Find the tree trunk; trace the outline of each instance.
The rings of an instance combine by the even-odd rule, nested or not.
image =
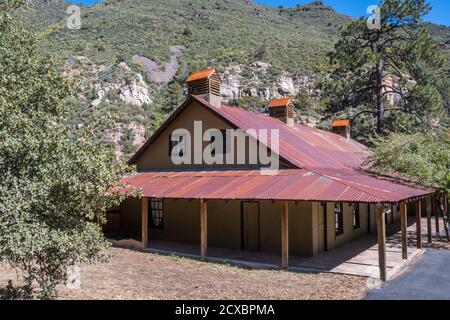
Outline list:
[[[449,214],[447,206],[448,206],[448,201],[445,195],[444,194],[439,197],[439,199],[438,210],[442,211],[443,222],[444,226],[445,234],[446,232],[447,241],[450,242],[450,234],[448,226],[449,218]]]
[[[383,75],[384,75],[385,64],[384,57],[382,57],[379,62],[377,68],[377,74],[376,78],[377,86],[376,101],[377,105],[376,106],[375,118],[376,124],[376,132],[380,135],[383,131],[383,119],[385,107],[385,100],[383,95],[384,91]]]

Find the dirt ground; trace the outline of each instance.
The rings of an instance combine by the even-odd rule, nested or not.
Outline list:
[[[225,265],[204,262],[172,256],[166,256],[140,252],[126,249],[112,248],[109,263],[81,266],[81,289],[69,289],[64,286],[59,287],[60,299],[194,299],[272,299],[288,299],[292,300],[311,299],[360,299],[366,294],[367,280],[359,277],[329,274],[308,274],[269,270],[251,270]],[[14,273],[4,268],[0,268],[0,286],[10,277],[14,277]]]

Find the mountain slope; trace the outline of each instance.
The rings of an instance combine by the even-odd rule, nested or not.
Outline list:
[[[142,141],[144,131],[147,135],[183,100],[182,89],[183,81],[191,71],[214,65],[224,77],[223,92],[226,99],[245,100],[245,104],[255,109],[264,107],[267,99],[282,95],[296,95],[303,90],[313,96],[319,94],[315,89],[317,79],[326,75],[329,67],[326,53],[332,49],[337,37],[339,26],[351,20],[319,2],[290,9],[276,9],[256,4],[248,0],[107,0],[91,7],[82,7],[82,30],[71,30],[66,27],[67,4],[61,0],[34,0],[32,8],[28,14],[28,24],[41,35],[43,49],[58,56],[66,74],[77,82],[79,96],[72,103],[77,115],[73,122],[79,126],[109,112],[119,116],[118,127],[111,131],[110,137],[119,144],[121,154],[130,155]],[[448,29],[431,25],[430,29],[442,43],[449,40]]]

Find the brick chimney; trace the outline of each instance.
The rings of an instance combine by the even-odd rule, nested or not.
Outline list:
[[[284,122],[290,126],[294,126],[294,110],[293,99],[289,97],[288,98],[284,98],[271,100],[268,107],[269,107],[269,112],[270,116],[278,119]]]
[[[203,70],[196,72],[190,75],[186,81],[185,94],[188,95],[197,95],[202,97],[206,100],[212,105],[216,107],[221,107],[221,93],[220,89],[221,83],[221,79],[217,72],[214,68],[208,68]]]
[[[350,121],[348,120],[342,120],[334,119],[332,123],[332,131],[335,133],[340,135],[349,140],[350,140]]]

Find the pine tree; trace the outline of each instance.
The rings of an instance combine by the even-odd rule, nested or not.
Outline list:
[[[343,113],[353,116],[353,122],[361,116],[369,116],[373,119],[371,127],[378,135],[388,130],[398,130],[398,121],[407,122],[406,128],[410,129],[414,126],[429,126],[437,117],[446,115],[441,95],[436,85],[438,72],[445,60],[439,47],[432,39],[428,32],[421,27],[422,18],[432,9],[424,0],[383,0],[372,20],[363,17],[341,28],[341,37],[329,57],[335,68],[324,88],[325,95],[329,100],[329,111],[334,114]],[[388,128],[385,121],[388,116],[397,121]]]

